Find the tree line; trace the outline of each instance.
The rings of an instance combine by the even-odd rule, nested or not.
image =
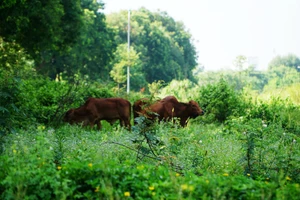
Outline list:
[[[174,79],[180,80],[187,79],[193,80],[192,70],[197,66],[197,54],[191,35],[186,29],[183,23],[177,22],[165,12],[151,12],[144,8],[131,11],[131,34],[130,38],[131,42],[129,59],[127,51],[127,14],[125,10],[107,15],[103,13],[105,4],[101,1],[83,0],[68,0],[47,2],[40,0],[19,1],[7,0],[0,6],[0,19],[1,27],[0,31],[1,53],[0,59],[1,71],[29,71],[52,79],[73,81],[79,78],[84,78],[91,81],[108,82],[113,81],[117,84],[125,84],[126,67],[130,65],[131,77],[131,87],[136,91],[154,81],[162,80],[167,83]]]

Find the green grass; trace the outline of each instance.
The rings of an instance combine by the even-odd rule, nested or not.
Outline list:
[[[112,127],[104,122],[102,131],[85,129],[75,126],[65,125],[55,130],[49,127],[42,126],[28,130],[20,130],[14,134],[7,135],[2,138],[1,170],[0,175],[0,191],[2,199],[122,199],[127,196],[133,199],[297,199],[300,192],[299,182],[300,150],[297,137],[293,133],[285,132],[275,124],[264,127],[259,120],[244,121],[240,119],[234,119],[224,125],[212,124],[204,124],[194,121],[185,128],[179,128],[175,125],[168,123],[156,124],[150,127],[134,127],[132,132],[127,131],[116,124]]]

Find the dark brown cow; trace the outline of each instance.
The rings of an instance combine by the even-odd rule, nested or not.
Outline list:
[[[199,107],[198,103],[192,100],[187,103],[178,102],[178,100],[173,96],[168,96],[163,99],[156,102],[150,105],[148,104],[147,106],[147,100],[143,99],[136,101],[133,106],[134,117],[136,117],[140,115],[142,115],[150,119],[154,119],[157,117],[159,121],[165,120],[169,120],[175,117],[180,119],[180,123],[183,127],[187,125],[187,120],[190,118],[195,118],[199,116],[204,114],[204,111]]]
[[[133,111],[134,119],[140,116],[140,115],[144,115],[146,114],[144,110],[145,108],[150,106],[150,105],[154,103],[154,102],[151,101],[147,98],[144,98],[140,99],[134,102],[133,106],[131,107],[133,107]],[[154,101],[157,102],[159,101]]]
[[[83,127],[89,125],[93,128],[96,123],[98,129],[101,129],[101,120],[105,120],[112,124],[117,120],[120,120],[120,125],[128,128],[129,130],[131,127],[130,121],[131,113],[131,106],[130,102],[124,99],[120,98],[89,98],[84,105],[80,106],[79,108],[71,109],[67,111],[64,117],[64,121],[72,124],[76,124],[83,123]]]

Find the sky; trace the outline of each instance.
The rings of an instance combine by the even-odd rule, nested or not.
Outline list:
[[[240,55],[246,56],[252,64],[256,64],[257,70],[266,70],[269,63],[276,55],[285,56],[291,53],[299,57],[300,55],[300,0],[182,0],[102,0],[105,4],[104,13],[108,14],[112,12],[117,12],[121,10],[136,10],[143,7],[151,11],[164,11],[176,21],[181,21],[185,26],[187,31],[191,33],[198,55],[198,63],[204,67],[205,71],[225,69],[232,68],[232,64],[235,58]]]

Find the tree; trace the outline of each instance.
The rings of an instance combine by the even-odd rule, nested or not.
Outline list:
[[[247,60],[247,57],[242,55],[238,55],[240,56],[237,56],[233,62],[233,66],[239,71],[242,71],[246,69],[247,68],[246,64]]]
[[[243,71],[229,70],[211,71],[207,71],[201,72],[196,75],[196,77],[198,81],[198,85],[203,86],[207,85],[208,84],[215,84],[221,79],[223,79],[229,83],[231,83],[234,88],[236,91],[245,89],[246,86],[249,89],[260,91],[262,91],[264,87],[268,82],[268,80],[267,73],[263,71],[255,71],[253,67],[249,67]]]
[[[78,38],[72,47],[71,47],[66,51],[62,52],[53,50],[48,52],[48,56],[53,58],[44,63],[44,68],[40,68],[39,71],[44,74],[51,77],[53,79],[63,74],[64,79],[73,80],[75,76],[81,75],[91,80],[110,80],[109,73],[111,69],[108,65],[113,58],[113,53],[117,47],[116,43],[113,39],[115,35],[111,29],[106,26],[105,15],[99,10],[103,9],[103,4],[97,1],[87,0],[82,0],[81,5],[83,12],[83,21]]]
[[[28,56],[23,48],[18,44],[14,42],[5,42],[0,36],[0,135],[16,128],[18,123],[20,124],[21,120],[24,116],[22,111],[17,107],[20,102],[18,96],[20,92],[20,86],[23,84],[21,80],[27,77],[32,77],[36,74],[33,69],[33,61],[28,60]]]
[[[280,66],[275,66],[271,68],[268,69],[268,85],[266,85],[265,90],[270,89],[275,89],[280,88],[285,86],[289,86],[295,83],[299,82],[299,72],[294,68],[282,65]]]
[[[159,91],[159,97],[164,98],[164,97],[172,94],[172,95],[176,96],[179,100],[183,102],[187,102],[192,99],[194,99],[197,95],[199,91],[199,89],[198,85],[194,83],[187,79],[183,80],[173,80],[166,86]]]
[[[157,12],[153,13],[144,8],[137,10],[131,11],[131,30],[130,41],[135,50],[140,53],[141,67],[141,71],[144,75],[147,82],[151,83],[155,81],[162,80],[167,83],[173,80],[173,79],[182,80],[187,78],[191,80],[193,77],[192,70],[197,66],[196,57],[197,59],[195,48],[192,43],[191,36],[184,28],[183,24],[177,22],[164,12]],[[122,11],[118,13],[113,13],[107,16],[107,22],[110,27],[114,28],[116,35],[115,40],[120,44],[127,42],[127,11]]]
[[[105,6],[101,1],[85,0],[62,0],[44,1],[40,0],[16,1],[10,1],[6,0],[0,7],[0,35],[6,41],[15,42],[21,45],[35,61],[35,68],[38,73],[53,79],[58,78],[63,74],[65,79],[73,79],[74,74],[82,74],[86,77],[93,80],[102,79],[109,79],[109,71],[111,70],[108,65],[112,58],[116,47],[114,40],[114,34],[111,29],[107,28],[104,13],[100,12]]]
[[[276,67],[283,66],[284,66],[296,69],[299,73],[300,71],[300,60],[296,55],[292,54],[289,54],[285,56],[280,56],[280,55],[273,58],[270,62],[268,66],[268,69],[271,70]]]
[[[268,84],[265,89],[275,89],[280,87],[292,85],[294,83],[300,82],[299,81],[299,77],[300,67],[299,69],[300,63],[300,59],[296,56],[293,54],[289,54],[285,56],[277,56],[272,59],[269,64],[268,69]]]
[[[63,51],[73,44],[76,40],[79,34],[80,28],[82,24],[82,12],[80,4],[80,0],[60,0],[44,1],[40,0],[16,1],[11,0],[11,1],[6,0],[0,7],[0,23],[1,25],[0,34],[6,41],[11,42],[15,41],[21,45],[38,63],[42,63],[44,60],[40,57],[45,51],[54,50]]]
[[[118,85],[118,91],[120,88],[120,84],[125,82],[127,78],[126,68],[129,67],[134,69],[139,63],[139,54],[135,51],[133,47],[130,47],[130,50],[128,54],[128,47],[126,43],[118,46],[116,51],[115,54],[115,58],[112,62],[111,65],[113,66],[111,72],[110,70],[110,75],[113,79]]]

